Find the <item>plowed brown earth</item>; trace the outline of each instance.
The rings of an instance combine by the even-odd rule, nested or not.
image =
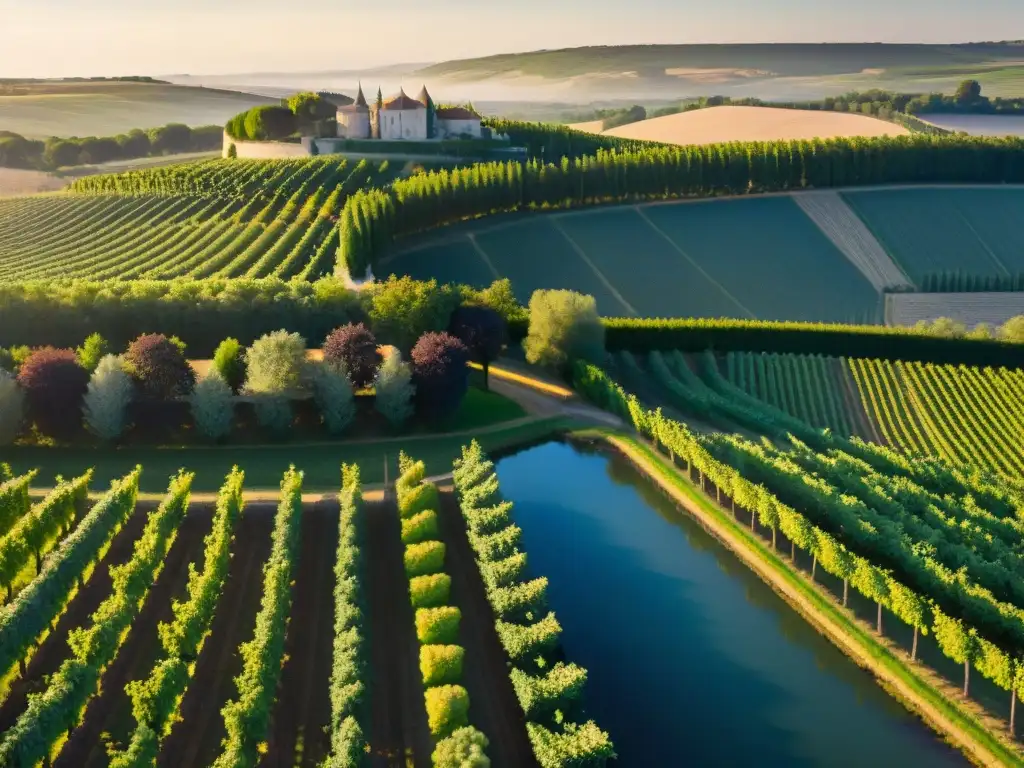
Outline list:
[[[109,762],[100,734],[109,734],[116,743],[126,745],[135,726],[130,700],[124,689],[127,682],[147,677],[156,661],[162,656],[157,627],[159,622],[172,620],[172,598],[182,598],[187,586],[189,561],[198,559],[197,568],[202,568],[202,540],[212,525],[211,509],[193,505],[181,526],[157,580],[151,589],[143,607],[115,660],[102,676],[102,692],[91,701],[86,710],[84,720],[65,745],[54,768],[80,768],[84,766],[107,766]]]
[[[429,766],[432,749],[418,664],[418,641],[415,634],[414,616],[408,594],[408,580],[404,573],[403,552],[398,514],[393,501],[367,504],[367,548],[369,607],[369,639],[371,651],[371,698],[372,720],[369,734],[373,765],[390,767]]]
[[[195,672],[181,705],[182,722],[177,723],[164,743],[158,765],[170,768],[204,767],[211,765],[217,757],[224,734],[224,724],[220,708],[237,694],[233,678],[241,672],[242,660],[238,652],[240,644],[251,639],[262,595],[262,567],[269,554],[275,509],[275,504],[249,504],[239,522],[229,575],[214,618],[211,635],[207,639],[197,662]]]
[[[506,655],[495,630],[495,620],[468,540],[462,515],[453,492],[443,492],[441,496],[440,522],[443,540],[446,544],[446,570],[452,578],[452,602],[462,610],[461,639],[465,649],[463,681],[470,698],[470,716],[473,724],[487,736],[490,742],[487,752],[495,768],[524,768],[537,765],[526,730],[524,717],[510,681]]]
[[[272,726],[268,752],[261,762],[263,766],[298,768],[318,766],[329,753],[330,740],[327,728],[330,722],[330,676],[332,671],[334,607],[334,564],[338,540],[339,511],[337,501],[305,505],[302,520],[302,545],[294,587],[292,610],[285,651],[287,659],[272,715]]]
[[[54,673],[69,655],[67,637],[69,632],[88,623],[90,617],[111,592],[110,566],[122,564],[131,558],[135,541],[141,536],[149,512],[155,505],[140,502],[132,515],[114,538],[108,551],[102,560],[93,570],[84,587],[79,590],[64,613],[59,619],[55,630],[49,633],[28,664],[25,675],[14,682],[7,696],[0,707],[0,734],[12,727],[26,707],[28,694],[44,692],[48,677]]]

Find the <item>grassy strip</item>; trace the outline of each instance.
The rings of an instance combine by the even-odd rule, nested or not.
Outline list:
[[[142,495],[159,492],[159,478],[170,476],[183,466],[195,471],[192,495],[198,500],[200,494],[217,492],[226,476],[235,465],[245,472],[248,490],[257,491],[276,490],[281,477],[292,464],[304,467],[304,492],[337,493],[338,467],[342,462],[361,466],[364,483],[370,485],[384,482],[385,460],[389,479],[397,477],[399,451],[414,453],[427,464],[428,476],[448,473],[462,446],[474,439],[478,440],[488,452],[496,452],[550,437],[578,426],[580,422],[568,417],[557,416],[519,421],[515,423],[449,434],[413,436],[362,442],[345,441],[304,444],[283,443],[274,445],[170,448],[137,448],[115,449],[26,447],[10,449],[5,456],[15,468],[40,468],[37,485],[41,488],[52,487],[56,476],[76,477],[89,467],[95,467],[93,486],[104,487],[113,479],[124,476],[138,464],[145,465],[148,481],[141,482]]]
[[[1010,750],[966,711],[922,680],[887,648],[861,627],[827,597],[807,582],[806,578],[789,563],[770,550],[759,538],[719,509],[676,471],[667,467],[662,457],[637,439],[607,430],[593,429],[575,433],[582,436],[599,437],[620,450],[623,443],[651,463],[657,476],[697,505],[703,513],[713,518],[713,523],[745,542],[751,553],[778,577],[808,601],[814,609],[842,630],[851,644],[855,644],[880,667],[904,684],[916,696],[948,718],[962,733],[951,734],[963,743],[974,752],[987,751],[1005,765],[1024,765],[1024,760]],[[903,696],[886,686],[891,693],[909,708],[923,715],[913,698]],[[817,625],[816,616],[804,616]],[[647,474],[651,474],[647,467],[642,467]]]

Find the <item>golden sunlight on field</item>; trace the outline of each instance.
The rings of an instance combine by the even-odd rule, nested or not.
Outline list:
[[[57,177],[51,174],[37,171],[0,168],[0,197],[52,191],[66,187],[70,180]]]
[[[568,127],[577,130],[592,133],[601,133],[603,129],[603,120],[595,120],[591,121],[572,124],[569,124]]]
[[[733,141],[759,141],[863,136],[904,135],[910,133],[904,127],[875,118],[856,114],[741,106],[720,106],[660,117],[618,127],[607,131],[604,135],[641,140],[650,140],[678,144],[703,144]]]

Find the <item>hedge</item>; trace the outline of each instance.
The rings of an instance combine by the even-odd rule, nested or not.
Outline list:
[[[432,509],[427,509],[401,522],[402,530],[402,540],[404,544],[409,545],[421,543],[438,538],[438,527],[437,514]]]
[[[423,680],[424,686],[428,687],[440,685],[457,683],[461,680],[464,654],[464,650],[461,646],[453,645],[426,644],[420,647],[420,668]]]
[[[454,731],[468,725],[469,696],[464,687],[457,685],[449,685],[428,688],[425,693],[426,705],[430,730],[432,735],[442,738],[449,735]]]
[[[443,573],[414,577],[410,579],[410,592],[413,608],[429,608],[445,606],[450,600],[451,577]]]
[[[992,340],[938,337],[908,328],[882,326],[701,318],[658,319],[605,318],[606,346],[609,351],[628,351],[638,353],[675,350],[693,352],[711,349],[719,352],[750,351],[854,357],[982,366],[1024,367],[1024,345]]]
[[[428,541],[422,543],[407,546],[404,553],[404,563],[406,572],[409,577],[414,577],[438,573],[444,569],[445,545],[438,541]]]
[[[425,608],[417,609],[415,613],[415,620],[417,636],[422,644],[452,644],[457,643],[461,618],[461,612],[458,608],[450,606],[443,606],[436,608]]]

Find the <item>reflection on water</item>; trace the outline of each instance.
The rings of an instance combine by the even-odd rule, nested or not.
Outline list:
[[[550,577],[549,598],[562,624],[568,657],[590,669],[587,698],[591,715],[612,735],[623,766],[868,766],[964,766],[965,760],[887,695],[862,671],[819,635],[740,562],[662,496],[624,460],[552,442],[498,462],[504,494],[516,503],[515,520],[522,527],[531,570]]]

